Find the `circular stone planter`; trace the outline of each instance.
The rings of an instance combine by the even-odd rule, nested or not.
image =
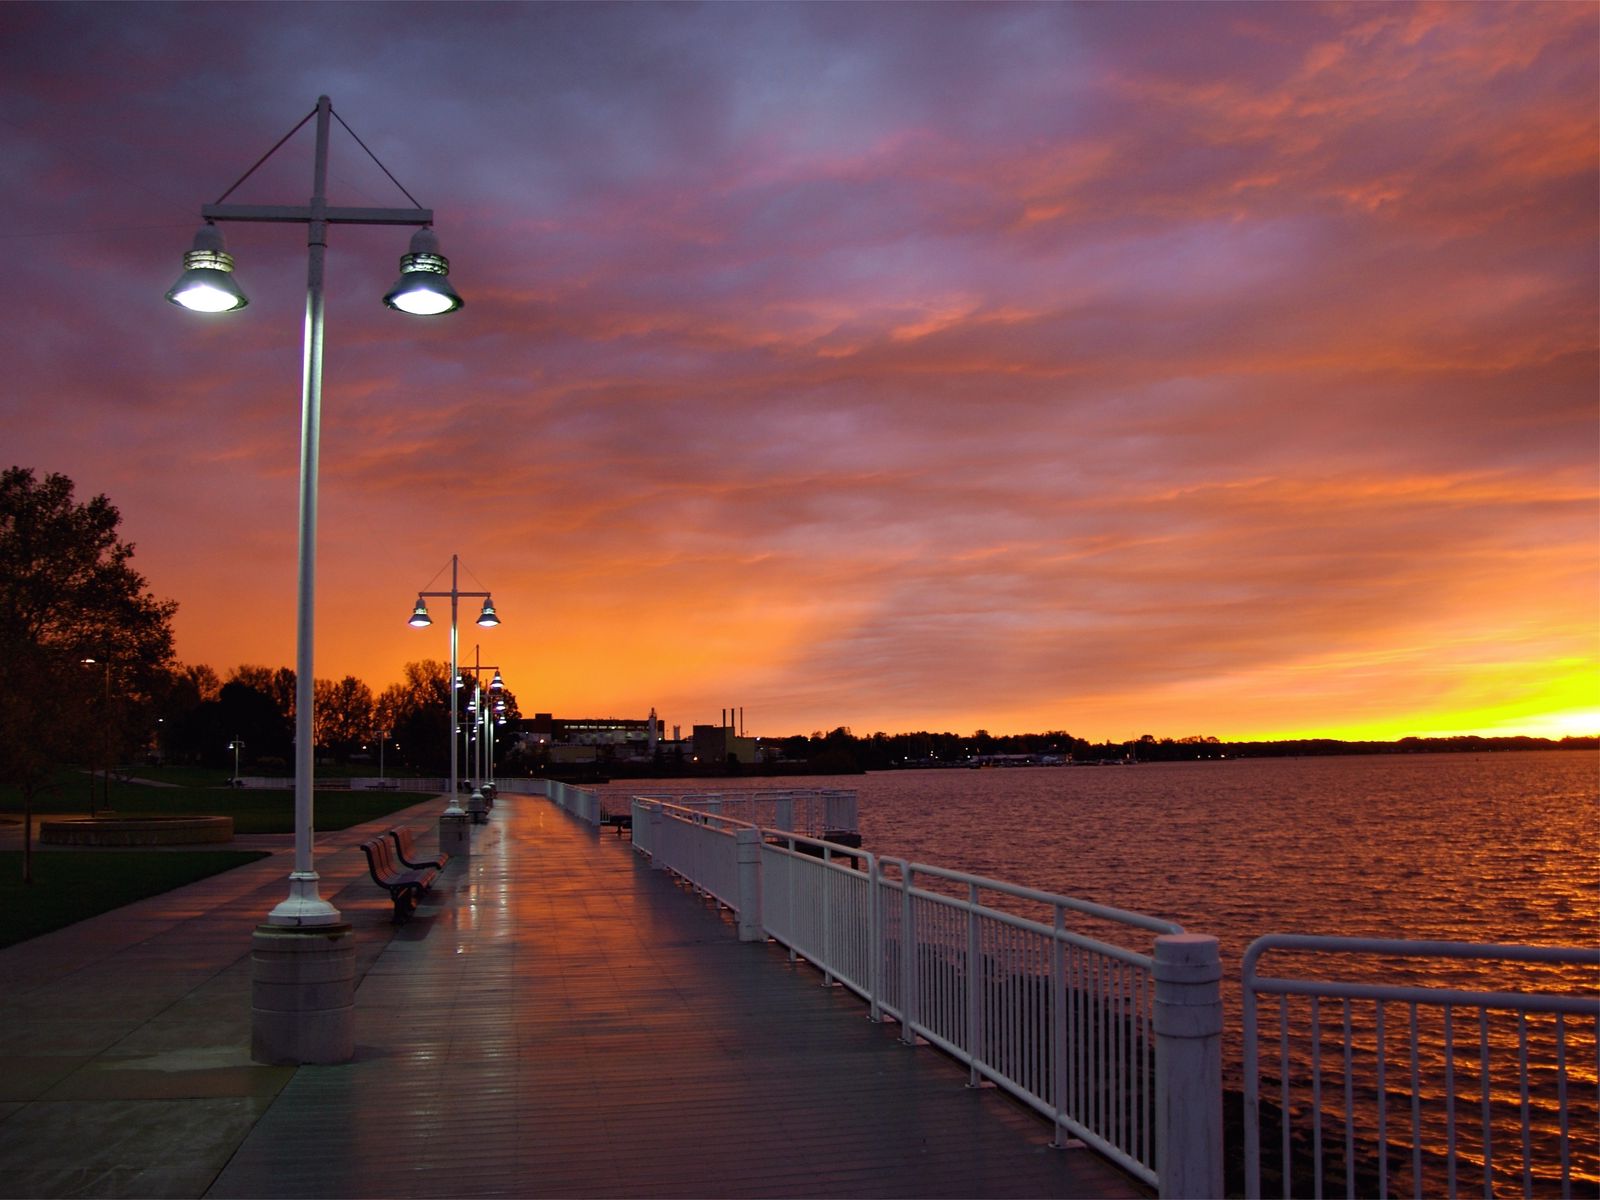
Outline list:
[[[198,816],[194,817],[113,817],[42,821],[39,826],[39,840],[43,843],[61,845],[109,846],[146,846],[224,843],[232,841],[234,830],[233,818],[224,816]]]

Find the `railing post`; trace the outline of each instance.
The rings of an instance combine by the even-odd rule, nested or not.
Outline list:
[[[968,1087],[975,1088],[981,1085],[979,1065],[982,1036],[982,990],[983,986],[980,929],[978,912],[979,892],[977,884],[968,884],[967,935],[967,978],[966,999],[967,1007],[966,1036],[969,1072]]]
[[[1065,909],[1059,902],[1053,905],[1054,915],[1054,933],[1051,944],[1050,986],[1052,1027],[1050,1031],[1053,1126],[1052,1147],[1059,1149],[1065,1148],[1068,1139],[1062,1120],[1068,1109],[1068,1036],[1065,934]]]
[[[1205,934],[1158,935],[1154,943],[1155,1005],[1154,1010],[1157,1122],[1157,1169],[1160,1200],[1196,1200],[1223,1195],[1221,1052],[1222,1010],[1220,989],[1221,965],[1217,938]]]
[[[912,872],[908,862],[901,862],[902,911],[901,930],[901,961],[902,983],[901,1007],[902,1021],[902,1040],[913,1048],[918,1041],[914,1026],[919,1017],[916,991],[918,979],[917,960],[918,951],[915,934],[912,889]]]
[[[664,828],[666,820],[661,803],[657,803],[650,806],[649,814],[651,865],[653,870],[665,870],[667,866],[663,852]]]
[[[741,942],[765,941],[765,935],[762,920],[760,867],[761,837],[759,829],[742,827],[735,831],[738,883],[738,935]]]
[[[872,1023],[880,1023],[882,1018],[883,966],[883,936],[881,904],[881,878],[879,862],[875,854],[868,858],[868,950],[869,960],[867,984],[869,995],[869,1016]]]
[[[796,832],[793,811],[793,797],[784,797],[775,801],[774,823],[779,830],[786,832]]]
[[[823,962],[823,987],[831,988],[834,981],[832,967],[834,959],[831,934],[832,923],[830,877],[831,873],[831,850],[824,843],[821,856],[820,925],[819,937]]]

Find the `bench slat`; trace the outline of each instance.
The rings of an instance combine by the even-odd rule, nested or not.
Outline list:
[[[362,842],[361,848],[367,859],[370,873],[375,883],[388,890],[394,905],[394,921],[399,922],[408,918],[414,910],[422,894],[429,890],[439,873],[437,868],[403,868],[396,863],[391,840],[385,836]]]

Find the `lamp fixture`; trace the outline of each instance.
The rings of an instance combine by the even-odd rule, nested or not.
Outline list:
[[[455,311],[463,307],[464,302],[448,282],[449,262],[440,252],[437,238],[430,228],[423,227],[412,236],[409,252],[400,258],[400,278],[384,297],[384,303],[393,309],[415,315],[438,315]]]
[[[478,625],[484,627],[494,627],[500,623],[491,598],[485,598],[480,614],[476,621]]]
[[[500,672],[496,670],[490,682],[489,687],[492,692],[498,692],[504,689],[504,683]]]
[[[185,253],[183,261],[184,271],[166,295],[168,301],[192,311],[208,313],[235,311],[246,306],[249,302],[232,276],[233,258],[225,249],[222,235],[213,222],[207,221],[197,232],[191,249]]]
[[[409,625],[416,628],[424,628],[430,626],[432,622],[424,600],[419,596],[412,614],[408,621]]]

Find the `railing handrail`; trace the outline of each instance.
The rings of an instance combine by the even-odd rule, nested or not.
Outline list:
[[[760,827],[765,838],[784,840],[812,845],[841,857],[859,859],[868,864],[882,861],[877,855],[857,848],[811,835],[765,827]]]
[[[886,856],[879,862],[899,866],[909,879],[920,873],[1020,898],[1069,909],[1099,918],[1162,934],[1181,934],[1185,930],[1177,923],[1113,907],[972,874]]]
[[[1314,980],[1300,980],[1256,975],[1248,978],[1244,986],[1262,994],[1381,1000],[1447,1006],[1564,1013],[1600,1017],[1600,997],[1591,998],[1543,993],[1476,991],[1421,985],[1386,985]]]
[[[756,824],[717,813],[708,813],[703,810],[679,805],[655,798],[639,795],[632,798],[642,803],[655,805],[664,813],[676,813],[696,824],[704,824],[713,821],[738,828],[759,828]]]
[[[686,798],[704,798],[715,799],[812,795],[837,796],[858,794],[854,789],[818,788],[751,788],[715,791],[698,790],[680,791],[669,789],[665,793],[643,792],[629,793],[633,798],[646,799],[664,799],[669,797]]]
[[[1390,957],[1438,957],[1488,959],[1556,964],[1571,963],[1592,963],[1600,967],[1600,948],[1496,943],[1482,943],[1272,933],[1258,937],[1248,946],[1242,961],[1244,977],[1248,980],[1254,973],[1255,963],[1266,953],[1275,949],[1303,950],[1351,954],[1375,954]]]

